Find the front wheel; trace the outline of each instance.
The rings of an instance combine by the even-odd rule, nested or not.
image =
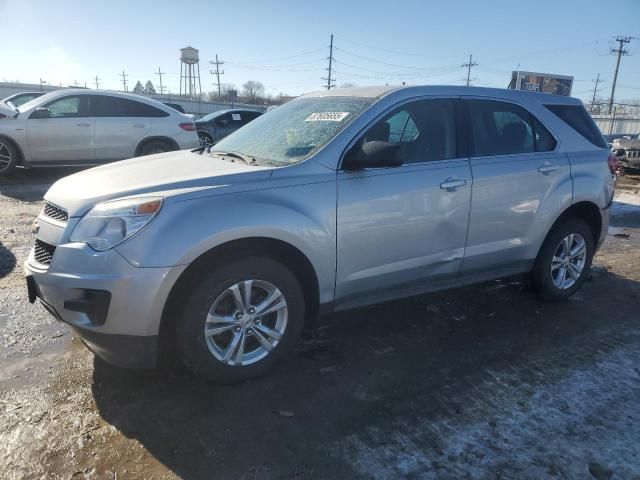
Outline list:
[[[15,168],[18,161],[18,153],[15,147],[9,142],[4,139],[0,139],[0,176],[7,176],[11,174]]]
[[[274,366],[290,349],[301,333],[305,315],[305,304],[302,290],[295,276],[281,263],[267,257],[251,257],[229,262],[195,283],[186,301],[177,329],[178,344],[181,357],[189,369],[195,373],[217,382],[234,383],[263,374]]]
[[[568,298],[575,293],[586,279],[590,270],[594,253],[594,243],[592,231],[583,220],[572,218],[556,226],[545,241],[536,261],[533,272],[533,285],[543,298],[550,300],[559,300]]]
[[[213,144],[213,139],[209,134],[202,132],[198,132],[199,141],[200,147],[206,147],[212,144]]]

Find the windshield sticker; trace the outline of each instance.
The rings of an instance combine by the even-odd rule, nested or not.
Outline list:
[[[310,114],[305,120],[306,122],[319,121],[327,121],[340,122],[349,115],[349,112],[318,112]]]
[[[237,113],[233,113],[232,116],[232,120],[235,121],[241,121],[241,115]]]

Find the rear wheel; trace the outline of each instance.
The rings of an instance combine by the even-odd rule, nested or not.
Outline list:
[[[572,218],[555,227],[546,240],[538,256],[533,272],[533,285],[544,299],[557,300],[568,298],[575,293],[586,279],[590,270],[594,253],[594,243],[592,231],[583,220]]]
[[[179,351],[184,362],[194,373],[218,382],[233,383],[263,374],[274,366],[288,352],[299,336],[304,322],[305,310],[304,296],[296,277],[285,267],[277,261],[264,257],[251,257],[234,261],[222,266],[194,285],[186,301],[177,329]]]
[[[6,140],[0,138],[0,176],[6,176],[12,173],[18,161],[18,153],[15,147],[10,143]]]
[[[138,156],[143,156],[161,153],[168,152],[174,150],[168,142],[160,140],[152,140],[145,143],[141,148]]]

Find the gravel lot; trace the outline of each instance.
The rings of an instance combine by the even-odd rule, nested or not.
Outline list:
[[[640,479],[640,176],[626,176],[620,181],[609,238],[596,258],[592,279],[568,302],[550,304],[540,301],[515,278],[333,315],[314,338],[304,340],[283,366],[267,377],[243,385],[221,387],[195,380],[181,371],[121,371],[99,362],[40,306],[28,304],[21,266],[31,245],[29,226],[41,207],[41,197],[54,180],[68,171],[26,171],[0,182],[0,478],[7,479],[145,479],[149,478],[222,479],[334,479],[339,478],[410,479],[534,479],[551,478]]]

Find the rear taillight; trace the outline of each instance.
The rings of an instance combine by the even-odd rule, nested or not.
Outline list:
[[[612,153],[610,153],[607,160],[608,166],[610,171],[612,175],[620,175],[623,173],[621,164],[620,163],[617,157],[617,156]]]
[[[179,127],[186,131],[195,131],[196,129],[195,124],[193,123],[181,123],[180,122]]]

